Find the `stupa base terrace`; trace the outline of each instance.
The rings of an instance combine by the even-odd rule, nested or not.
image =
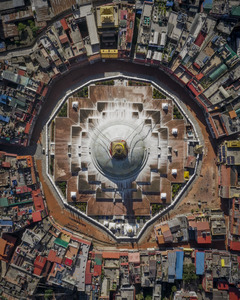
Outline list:
[[[48,153],[47,165],[49,178],[66,206],[118,237],[136,237],[147,225],[172,208],[191,183],[194,177],[199,156],[199,141],[194,127],[179,104],[167,93],[148,82],[138,82],[123,77],[94,82],[73,92],[62,100],[61,104],[49,120],[47,129]]]

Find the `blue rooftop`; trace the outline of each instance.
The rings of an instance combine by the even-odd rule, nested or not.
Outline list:
[[[203,275],[204,273],[204,265],[205,253],[203,252],[198,252],[200,251],[196,252],[196,275]]]
[[[1,94],[0,96],[0,100],[1,99],[7,100],[7,95],[3,94]]]
[[[13,222],[10,220],[0,220],[0,226],[13,226]]]
[[[0,42],[0,49],[4,49],[5,47],[5,42]]]
[[[6,105],[7,103],[7,99],[8,99],[7,95],[2,94],[1,96],[0,94],[0,104],[2,104]]]
[[[10,119],[9,117],[6,117],[2,115],[0,115],[0,121],[2,121],[8,123]]]
[[[183,266],[184,252],[182,251],[177,251],[176,254],[176,279],[182,279],[183,271]]]
[[[213,0],[205,0],[203,4],[204,9],[205,8],[207,7],[211,8],[212,6]]]
[[[166,3],[166,7],[172,7],[174,3],[173,1],[167,1]]]

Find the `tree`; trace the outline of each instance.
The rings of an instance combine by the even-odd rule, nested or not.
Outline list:
[[[183,281],[187,282],[185,283],[191,283],[189,282],[193,281],[197,280],[198,276],[196,274],[195,265],[193,264],[187,264],[189,265],[184,265],[183,268]]]
[[[18,22],[18,31],[22,31],[21,32],[25,30],[26,29],[26,25],[20,22],[19,24]]]
[[[59,112],[58,116],[61,117],[67,117],[67,103],[65,103],[62,107],[60,111]]]
[[[105,276],[104,269],[102,267],[101,274],[101,282],[103,282]]]
[[[34,24],[33,20],[28,20],[28,23],[31,28],[32,26],[33,28]]]
[[[170,299],[173,299],[173,296],[174,294],[177,290],[176,286],[172,286],[171,291]]]
[[[136,295],[136,300],[144,300],[144,297],[142,293]]]
[[[51,289],[47,289],[49,290],[45,290],[44,298],[47,299],[52,299],[53,297],[53,290]]]
[[[35,22],[32,20],[28,20],[28,25],[29,23],[30,28],[32,31],[34,38],[37,34],[37,32],[39,29],[36,25],[35,27]]]
[[[152,296],[151,295],[147,295],[145,298],[145,300],[152,300]]]
[[[37,30],[38,32],[39,28],[35,26],[31,28],[32,30],[33,36],[36,36],[37,34]]]

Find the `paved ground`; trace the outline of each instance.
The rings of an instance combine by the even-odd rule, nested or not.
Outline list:
[[[61,225],[79,233],[95,241],[101,245],[114,245],[115,243],[114,241],[95,227],[88,223],[86,221],[79,217],[78,218],[67,211],[61,206],[59,204],[55,196],[52,192],[49,186],[46,182],[46,179],[42,172],[42,160],[36,160],[37,169],[39,174],[40,181],[41,181],[48,208],[49,214],[53,217],[55,221]]]
[[[199,120],[196,111],[194,111],[187,105],[188,109],[190,109],[192,113],[195,117],[201,130],[204,140],[205,146],[204,153],[201,165],[201,172],[199,171],[200,175],[195,181],[190,190],[186,196],[181,202],[177,209],[173,210],[170,215],[165,216],[162,220],[163,221],[173,217],[178,214],[185,214],[198,211],[200,212],[202,208],[213,208],[215,209],[220,208],[221,203],[218,194],[218,172],[216,164],[216,154],[214,150],[213,146],[211,142],[211,138],[206,128],[206,125]],[[156,244],[155,237],[153,231],[153,225],[146,231],[148,231],[139,242],[139,247],[143,248],[150,247],[156,247],[157,243]],[[199,201],[202,203],[201,207],[197,206]],[[221,243],[221,245],[216,245],[218,249],[223,244],[225,243]]]
[[[161,70],[131,63],[127,63],[119,61],[108,61],[107,63],[99,62],[90,67],[87,65],[80,68],[73,69],[70,73],[64,74],[53,84],[41,111],[32,135],[32,143],[36,143],[39,136],[54,107],[55,107],[60,98],[62,98],[65,93],[70,87],[75,88],[90,78],[99,78],[114,72],[114,74],[119,73],[130,74],[146,78],[151,78],[153,77],[159,81],[167,89],[168,89],[181,99],[183,103],[189,105],[190,109],[195,112],[201,122],[205,125],[205,119],[201,109],[199,107],[191,98],[186,90],[173,80]]]
[[[178,208],[177,213],[179,214],[183,213],[183,214],[193,211],[199,211],[203,208],[213,208],[215,209],[220,208],[221,203],[218,194],[218,169],[216,165],[216,155],[211,145],[211,144],[206,136],[206,132],[202,131],[205,136],[205,154],[203,157],[201,173],[199,178],[195,182],[190,191]],[[201,203],[201,206],[198,206],[198,203]]]

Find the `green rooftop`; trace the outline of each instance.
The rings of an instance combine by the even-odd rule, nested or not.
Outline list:
[[[95,261],[96,265],[102,265],[102,259],[101,258],[95,257]]]
[[[8,206],[10,207],[13,206],[18,206],[28,204],[33,203],[33,200],[27,200],[19,202],[9,204]]]
[[[217,79],[219,77],[228,69],[226,65],[224,64],[222,64],[209,75],[209,78],[213,81]]]
[[[26,103],[24,101],[17,99],[16,100],[17,105],[18,105],[23,108],[27,107],[26,106]]]
[[[234,6],[236,7],[232,7],[231,11],[231,15],[234,16],[240,17],[240,6]]]
[[[54,242],[56,244],[65,248],[67,248],[69,243],[65,241],[61,240],[63,239],[57,238],[56,238]]]
[[[0,198],[0,207],[7,207],[8,205],[8,199],[4,197],[5,198]]]
[[[236,57],[236,53],[232,50],[228,44],[225,45],[225,46],[230,53],[229,57],[226,59],[226,61],[234,57],[235,55]]]

